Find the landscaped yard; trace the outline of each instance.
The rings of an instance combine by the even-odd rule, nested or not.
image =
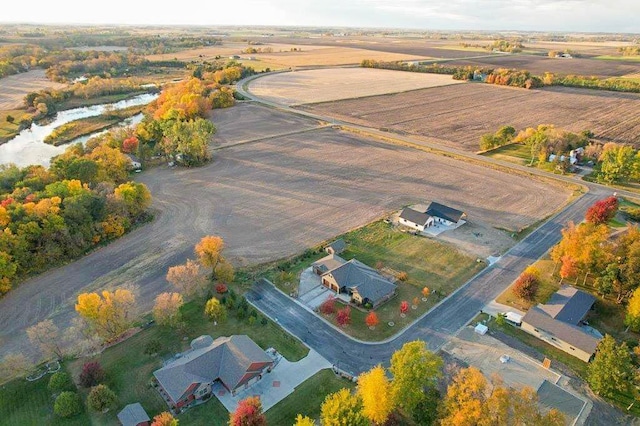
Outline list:
[[[107,374],[106,384],[117,394],[119,401],[118,408],[105,414],[99,413],[91,413],[92,424],[103,425],[117,424],[116,414],[124,405],[139,401],[151,417],[168,408],[155,389],[149,386],[153,371],[162,366],[162,359],[166,359],[178,352],[186,350],[191,340],[203,334],[210,334],[214,338],[236,334],[246,334],[264,349],[274,347],[290,361],[297,361],[307,355],[308,349],[269,320],[264,326],[259,320],[251,326],[247,319],[237,320],[234,311],[230,312],[226,321],[215,326],[203,316],[203,301],[196,301],[183,306],[183,314],[186,325],[186,333],[159,326],[153,326],[143,331],[126,341],[107,350],[97,357],[76,360],[69,364],[69,369],[76,379],[85,361],[98,360]],[[228,420],[228,413],[215,397],[198,410],[206,410],[212,414],[205,416],[209,424],[215,424],[214,418],[222,417],[219,424],[225,424]],[[145,346],[151,341],[156,339],[160,341],[161,349],[158,356],[151,356],[144,353]]]
[[[539,288],[533,301],[529,301],[520,298],[515,295],[512,290],[512,286],[508,287],[501,295],[496,298],[497,302],[513,307],[519,310],[525,311],[539,303],[544,303],[550,298],[552,294],[560,288],[559,277],[553,274],[555,265],[553,261],[546,257],[534,263],[534,266],[540,271],[539,278]]]
[[[0,386],[0,425],[12,426],[40,425],[83,426],[91,423],[89,417],[85,412],[70,419],[63,419],[53,414],[53,408],[54,400],[51,392],[47,389],[48,381],[52,375],[48,374],[36,382],[29,382],[24,379],[17,379]]]
[[[530,148],[523,144],[515,143],[500,147],[482,154],[492,158],[503,160],[522,165],[529,165],[531,162],[531,153]],[[534,161],[534,164],[537,164],[537,157]]]
[[[366,312],[351,308],[351,324],[341,328],[347,333],[359,339],[373,341],[382,340],[395,334],[423,314],[440,300],[448,295],[487,265],[459,251],[454,246],[431,239],[402,232],[397,228],[382,221],[378,221],[340,236],[347,242],[347,249],[340,256],[347,260],[354,258],[372,267],[382,267],[384,271],[406,272],[408,279],[404,281],[397,281],[398,288],[396,296],[375,309],[380,321],[379,325],[372,331],[365,323]],[[294,280],[296,284],[301,271],[327,253],[315,251],[279,266],[295,276]],[[273,269],[265,276],[277,284],[281,290],[291,293],[296,286],[279,283],[277,270]],[[410,307],[404,318],[400,314],[400,305],[401,301],[407,301]],[[429,287],[431,294],[426,302],[422,300],[422,288]],[[323,316],[329,321],[336,324],[335,316]],[[413,310],[413,301],[417,298],[418,302]]]

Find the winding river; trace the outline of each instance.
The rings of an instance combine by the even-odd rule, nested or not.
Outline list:
[[[20,167],[31,165],[42,165],[48,167],[52,157],[63,153],[70,144],[55,146],[44,143],[44,139],[56,128],[73,120],[100,115],[109,106],[115,109],[123,109],[128,107],[147,104],[157,98],[158,94],[142,94],[133,98],[110,104],[104,104],[72,109],[59,112],[52,121],[44,125],[32,124],[30,128],[21,131],[16,137],[4,144],[0,145],[0,164],[14,163]],[[138,123],[142,118],[142,113],[123,121],[120,125],[130,125]],[[90,138],[105,131],[100,131],[77,139],[71,143],[85,142]]]

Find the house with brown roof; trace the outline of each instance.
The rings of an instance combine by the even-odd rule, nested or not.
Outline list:
[[[602,336],[594,330],[584,326],[583,321],[595,302],[595,298],[591,295],[568,285],[564,285],[556,292],[546,304],[540,304],[530,309],[522,319],[521,329],[554,346],[586,362],[590,361]]]
[[[315,273],[321,276],[322,285],[337,293],[348,294],[351,298],[351,302],[361,305],[365,305],[369,304],[373,307],[376,307],[390,298],[395,294],[397,286],[372,268],[355,259],[347,261],[336,255],[330,255],[317,261],[312,266]]]
[[[180,408],[196,400],[206,399],[210,397],[213,383],[218,381],[232,394],[247,388],[262,378],[263,374],[273,367],[274,361],[254,342],[247,335],[235,335],[227,337],[220,337],[214,340],[211,336],[203,335],[191,341],[191,349],[153,373],[163,397],[172,407]]]

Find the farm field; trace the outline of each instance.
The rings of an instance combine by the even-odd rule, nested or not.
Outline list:
[[[640,69],[640,64],[623,61],[604,61],[596,59],[584,58],[575,58],[571,59],[559,58],[550,58],[546,56],[526,55],[522,54],[514,55],[506,55],[504,54],[493,57],[489,57],[477,59],[459,60],[448,62],[449,65],[467,65],[492,68],[514,68],[527,70],[536,75],[542,75],[546,72],[562,75],[573,74],[604,77],[618,77],[628,74],[637,73]]]
[[[250,92],[264,99],[286,105],[295,105],[330,101],[401,92],[447,85],[461,85],[465,82],[452,79],[450,75],[445,75],[414,73],[403,73],[396,71],[378,69],[351,68],[347,69],[331,69],[311,70],[270,75],[254,80],[249,83]]]
[[[0,79],[0,110],[9,110],[19,108],[23,106],[23,100],[24,96],[31,92],[47,88],[60,89],[67,85],[48,80],[45,75],[45,70],[37,69],[26,72],[6,77]]]
[[[566,202],[571,195],[567,189],[525,176],[513,175],[470,164],[460,165],[459,161],[398,146],[372,141],[328,128],[295,135],[271,139],[215,151],[213,161],[205,167],[194,169],[172,169],[160,167],[145,172],[135,179],[149,185],[157,218],[151,223],[77,261],[26,281],[0,301],[0,323],[8,325],[0,331],[0,356],[13,351],[29,352],[25,328],[49,317],[63,328],[75,317],[74,304],[77,293],[130,283],[139,287],[139,301],[149,301],[140,308],[147,309],[157,294],[170,288],[165,278],[167,267],[181,263],[193,256],[193,247],[203,235],[214,234],[225,238],[228,258],[237,266],[254,265],[291,256],[330,238],[366,224],[404,205],[435,200],[466,211],[470,221],[483,222],[490,226],[518,230],[548,216]]]
[[[217,55],[225,59],[235,54],[242,57],[238,61],[259,69],[269,68],[274,69],[283,69],[293,67],[358,64],[364,59],[373,59],[383,61],[395,61],[413,59],[425,59],[429,57],[422,55],[415,56],[408,54],[371,50],[363,48],[340,46],[323,46],[310,44],[270,43],[250,46],[246,43],[233,42],[224,44],[164,54],[152,55],[146,57],[151,60],[169,60],[176,59],[186,61],[213,61]],[[260,48],[271,48],[273,52],[265,53],[240,53],[249,47]],[[303,51],[291,51],[291,49],[300,49]],[[250,57],[256,60],[246,60]]]
[[[388,128],[421,136],[435,142],[476,152],[480,137],[484,134],[493,132],[503,125],[513,125],[517,130],[541,124],[552,124],[564,129],[577,132],[588,129],[594,132],[597,139],[607,142],[631,143],[640,147],[640,95],[635,94],[568,88],[552,88],[541,90],[527,90],[483,84],[467,84],[439,87],[411,92],[326,103],[303,107],[314,112],[368,126]]]
[[[302,131],[316,127],[321,124],[317,121],[277,110],[268,109],[251,103],[239,103],[234,108],[218,109],[212,110],[209,114],[209,119],[216,125],[216,132],[213,142],[213,146],[220,147],[240,142],[298,131]]]

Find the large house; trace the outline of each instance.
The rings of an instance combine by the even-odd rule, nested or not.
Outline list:
[[[449,226],[461,224],[461,222],[466,216],[465,212],[434,202],[432,202],[425,211],[412,209],[408,207],[403,209],[399,217],[399,223],[406,226],[413,228],[419,231],[423,231],[427,228],[439,224]]]
[[[594,297],[571,286],[564,285],[552,296],[548,303],[535,306],[530,309],[522,319],[521,329],[554,346],[586,362],[590,361],[601,338],[597,333],[580,325],[596,300]]]
[[[397,286],[386,278],[381,275],[374,269],[355,259],[347,261],[336,255],[332,254],[316,262],[312,265],[313,271],[317,274],[321,276],[322,285],[337,293],[344,293],[350,296],[352,302],[361,305],[369,305],[376,307],[393,296],[396,292]]]
[[[211,336],[203,335],[191,341],[191,349],[153,373],[159,386],[161,393],[172,407],[180,408],[197,399],[207,399],[210,395],[213,382],[219,381],[230,393],[234,394],[239,390],[245,389],[262,378],[263,374],[273,366],[274,362],[263,350],[246,335],[235,335],[228,337],[220,337],[214,340]]]

